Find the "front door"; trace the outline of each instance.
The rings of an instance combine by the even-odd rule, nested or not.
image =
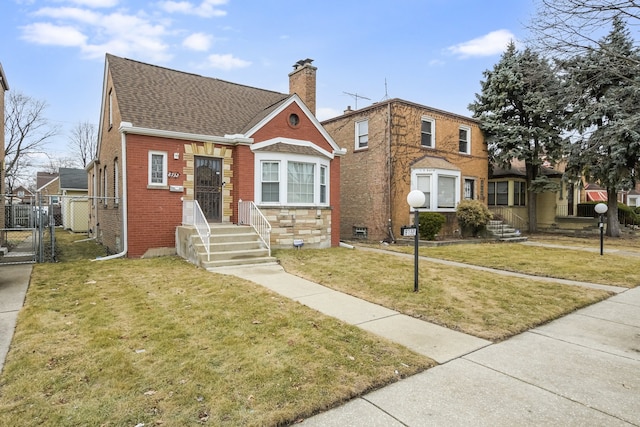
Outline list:
[[[222,199],[222,160],[218,158],[206,157],[195,157],[194,185],[195,197],[199,204],[206,218],[210,222],[221,222],[222,215],[221,211]]]

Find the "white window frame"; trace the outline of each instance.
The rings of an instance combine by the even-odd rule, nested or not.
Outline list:
[[[369,119],[364,119],[355,122],[355,150],[362,150],[368,148],[369,136],[369,132],[368,125]],[[366,123],[366,133],[361,132],[361,126]],[[360,138],[363,137],[366,136],[366,141],[362,144]]]
[[[167,187],[168,158],[167,152],[149,150],[148,155],[148,187]],[[153,177],[152,162],[152,158],[156,155],[162,156],[162,182],[153,182]]]
[[[118,161],[117,157],[114,161],[114,205],[117,206],[119,205],[119,172],[118,165]]]
[[[278,201],[274,201],[264,202],[265,203],[279,203],[281,182],[280,175],[281,177],[281,162],[278,160],[264,160],[260,162],[260,178],[259,176],[260,182],[259,189],[258,189],[260,196],[255,200],[262,200],[264,194],[263,191],[262,184],[267,183],[271,183],[278,182]],[[270,180],[266,181],[263,179],[264,175],[264,165],[268,163],[271,164],[277,164],[277,172],[278,176],[276,181]]]
[[[320,165],[319,174],[319,200],[320,204],[328,204],[328,166],[324,165]]]
[[[426,148],[435,149],[436,144],[435,131],[435,119],[432,118],[427,116],[423,116],[421,119],[421,125],[420,142],[420,146]],[[425,122],[429,122],[431,125],[431,138],[430,145],[424,145],[422,142],[422,136],[424,133],[422,130],[422,123]]]
[[[109,128],[111,128],[113,124],[113,89],[110,89],[108,95],[108,101],[109,105],[108,106],[108,110]]]
[[[255,152],[255,170],[260,172],[254,174],[254,199],[257,204],[265,206],[329,206],[330,196],[330,159],[323,157],[319,157],[307,155],[300,155],[288,153],[268,152]],[[312,203],[288,203],[288,162],[305,163],[309,163],[314,165],[314,195]],[[279,202],[266,202],[262,201],[262,162],[275,162],[279,163]],[[326,201],[322,202],[320,198],[320,172],[321,168],[326,168]]]
[[[461,195],[461,175],[460,171],[429,168],[421,168],[411,170],[411,190],[418,189],[417,182],[417,176],[430,176],[430,200],[424,204],[429,207],[431,208],[418,208],[419,211],[452,212],[454,212],[460,201]],[[444,178],[454,178],[454,206],[442,208],[438,206],[438,184],[441,177]]]
[[[108,205],[108,177],[107,166],[105,166],[103,172],[103,197],[104,195],[103,202],[104,206],[107,207]]]
[[[466,142],[466,146],[467,150],[463,151],[459,150],[460,153],[467,154],[471,154],[471,128],[468,126],[463,125],[459,126],[459,131],[463,130],[466,131],[467,137]],[[461,140],[458,135],[458,144],[459,146]]]

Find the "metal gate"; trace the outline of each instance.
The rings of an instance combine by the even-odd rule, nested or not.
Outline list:
[[[0,228],[0,265],[11,264],[20,264],[52,261],[55,257],[54,248],[56,219],[55,215],[56,210],[51,202],[53,198],[37,196],[31,197],[27,203],[12,203],[20,198],[10,196],[6,198],[11,202],[5,206],[5,228]]]

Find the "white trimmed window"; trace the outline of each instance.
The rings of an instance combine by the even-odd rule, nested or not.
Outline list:
[[[363,120],[355,123],[355,150],[363,149],[368,147],[368,120]]]
[[[421,191],[425,194],[425,204],[421,209],[432,211],[454,211],[457,205],[460,201],[460,188],[461,176],[459,171],[436,169],[414,169],[411,173],[411,189],[417,189]]]
[[[280,186],[280,182],[279,173],[280,163],[276,161],[265,161],[261,163],[261,200],[265,203],[275,203],[279,202]]]
[[[295,203],[310,204],[314,203],[315,176],[314,163],[308,163],[289,161],[287,164],[287,199],[288,203]]]
[[[108,177],[107,168],[105,165],[103,175],[103,201],[105,208],[108,204]]]
[[[255,157],[257,170],[261,171],[256,176],[255,186],[256,190],[255,199],[258,204],[294,205],[328,205],[330,188],[329,183],[329,159],[318,157],[285,153],[265,152],[258,152]]]
[[[114,161],[114,203],[116,207],[119,203],[119,172],[118,165],[118,161],[117,157]]]
[[[108,96],[108,112],[109,128],[111,128],[113,124],[113,97],[112,90],[110,90]]]
[[[471,129],[466,126],[460,126],[459,131],[459,153],[471,154]]]
[[[322,204],[326,204],[327,202],[327,166],[321,164],[320,169],[320,203]]]
[[[424,147],[435,148],[435,120],[427,117],[422,117],[421,124],[421,146]]]
[[[167,152],[149,151],[148,170],[148,186],[167,186]]]

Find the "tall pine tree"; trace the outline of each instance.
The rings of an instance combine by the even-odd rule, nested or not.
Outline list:
[[[640,56],[623,20],[616,18],[611,31],[599,44],[584,55],[565,62],[568,102],[570,106],[570,127],[575,133],[569,140],[569,171],[575,176],[584,175],[587,180],[598,183],[607,189],[608,205],[607,236],[620,237],[617,197],[618,190],[632,188],[635,183],[640,157],[640,75],[637,64],[640,60]]]
[[[489,149],[492,162],[501,167],[510,168],[513,160],[523,161],[526,169],[527,205],[530,232],[537,231],[536,203],[537,193],[556,189],[541,172],[541,165],[546,161],[554,163],[560,159],[562,154],[562,126],[563,110],[560,81],[549,62],[530,49],[519,52],[512,41],[493,70],[488,70],[483,73],[485,80],[481,82],[482,90],[480,94],[476,94],[476,101],[468,106],[479,120]]]

